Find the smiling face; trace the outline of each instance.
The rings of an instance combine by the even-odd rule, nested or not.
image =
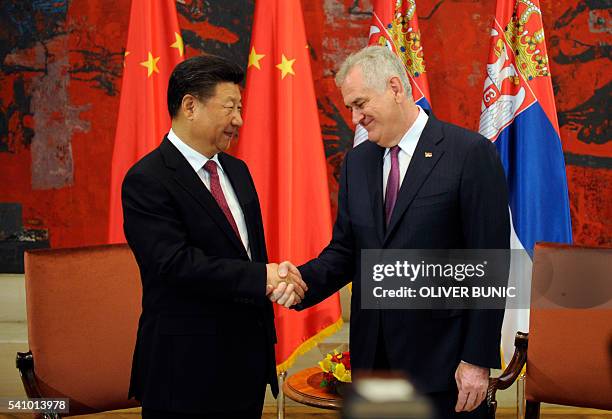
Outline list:
[[[220,152],[227,150],[231,144],[231,140],[237,136],[242,123],[241,111],[242,107],[240,90],[237,84],[230,82],[221,82],[216,85],[213,96],[202,101],[194,97],[191,118],[191,139],[197,143],[197,149],[209,158]]]
[[[396,77],[389,80],[385,85],[384,92],[369,86],[364,79],[361,67],[357,65],[349,70],[341,86],[341,92],[347,108],[351,110],[353,123],[362,125],[367,131],[369,140],[383,147],[391,147],[397,144],[405,132],[405,121],[402,113],[401,102],[403,90],[399,85],[401,81]]]

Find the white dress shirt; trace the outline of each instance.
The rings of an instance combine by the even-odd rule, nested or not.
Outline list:
[[[250,259],[251,255],[247,228],[243,212],[233,188],[218,158],[217,154],[210,159],[193,149],[185,143],[170,129],[167,136],[169,141],[174,145],[185,158],[210,192],[210,174],[202,167],[210,160],[214,160],[218,167],[218,174],[222,190],[232,215],[236,223],[240,237]]]
[[[401,186],[412,157],[414,153],[419,139],[423,131],[428,120],[428,115],[419,105],[418,107],[419,113],[415,121],[402,138],[398,145],[400,149],[398,156],[400,179],[399,185]],[[385,198],[388,179],[391,168],[390,148],[386,148],[383,158],[383,202]]]

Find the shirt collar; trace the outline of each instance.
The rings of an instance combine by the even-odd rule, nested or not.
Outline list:
[[[404,135],[398,144],[401,150],[405,152],[410,156],[414,155],[415,150],[419,139],[421,135],[429,118],[427,114],[421,107],[417,105],[419,113],[415,121]],[[390,148],[385,149],[384,158],[390,153]]]
[[[168,140],[174,145],[185,158],[192,168],[197,172],[210,160],[212,160],[216,162],[219,169],[223,170],[218,157],[218,153],[216,154],[210,159],[205,156],[192,148],[180,139],[171,128],[167,136]]]

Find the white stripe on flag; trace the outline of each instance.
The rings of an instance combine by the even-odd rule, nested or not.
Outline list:
[[[501,342],[503,357],[503,369],[507,366],[511,359],[514,351],[514,340],[517,331],[525,332],[529,332],[529,309],[506,308],[501,333]],[[516,278],[515,284],[531,284],[532,266],[532,260],[526,257],[520,258],[512,256],[510,270],[510,278]],[[512,215],[509,207],[510,215],[510,225],[511,229],[510,246],[511,249],[519,249],[525,251],[514,229],[512,222]],[[530,295],[531,289],[524,291],[527,296],[526,301],[530,301]],[[528,278],[526,282],[517,278]]]
[[[366,129],[364,128],[359,124],[356,125],[354,140],[353,147],[355,147],[368,139],[368,133]]]

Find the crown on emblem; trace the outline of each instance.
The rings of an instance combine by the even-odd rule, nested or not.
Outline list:
[[[416,7],[415,0],[408,0],[409,6],[403,14],[401,10],[402,1],[396,1],[396,9],[393,21],[387,26],[392,37],[397,50],[397,54],[405,64],[408,70],[413,77],[417,77],[425,72],[424,56],[421,41],[420,31],[413,28],[411,23]]]
[[[517,69],[528,81],[538,77],[550,76],[548,57],[546,53],[541,17],[541,12],[530,0],[519,0],[510,21],[504,31],[506,40],[514,51],[516,57]],[[530,19],[535,15],[536,19]]]

